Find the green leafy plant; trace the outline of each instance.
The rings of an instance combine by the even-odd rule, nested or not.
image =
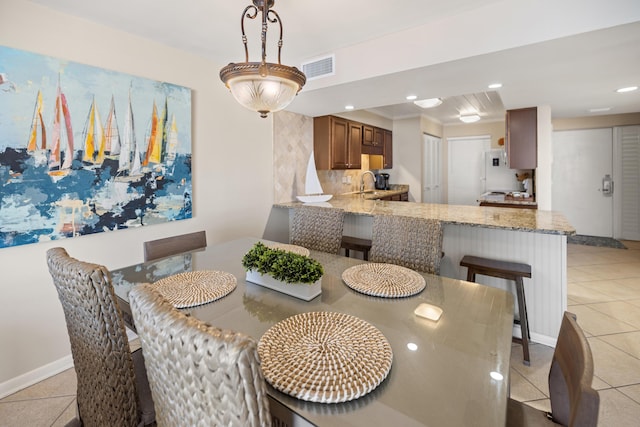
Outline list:
[[[251,270],[257,271],[262,274],[268,274],[277,280],[287,283],[299,283],[312,284],[321,278],[324,272],[321,264],[317,261],[309,257],[278,249],[269,248],[261,242],[257,242],[243,257],[242,264],[246,271]]]

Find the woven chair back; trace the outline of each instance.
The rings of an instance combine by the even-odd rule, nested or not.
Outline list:
[[[442,255],[443,233],[442,223],[438,220],[390,215],[378,215],[374,217],[372,229],[372,245],[368,261],[394,264],[409,268],[417,271],[435,274],[439,274]]]
[[[145,262],[193,250],[205,248],[207,245],[205,230],[158,239],[150,241],[144,242],[144,258]]]
[[[549,373],[549,385],[552,417],[555,422],[565,426],[577,426],[586,427],[597,426],[599,407],[599,393],[591,387],[594,367],[590,346],[582,330],[575,320],[573,313],[565,312],[561,326]]]
[[[47,251],[47,264],[64,311],[77,379],[77,405],[80,419],[85,426],[136,426],[140,423],[133,362],[123,320],[118,307],[108,271],[103,266],[79,261],[69,256],[64,248],[52,248]]]
[[[260,367],[256,340],[243,334],[212,327],[177,310],[149,284],[135,287],[130,293],[131,308],[143,350],[156,411],[156,419],[159,426],[251,426],[258,427],[271,425],[271,421],[265,381]]]
[[[329,253],[338,254],[340,250],[341,245],[344,221],[344,212],[342,209],[303,205],[295,208],[292,221],[290,243],[310,249]]]

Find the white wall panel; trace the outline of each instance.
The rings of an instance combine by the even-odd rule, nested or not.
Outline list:
[[[441,275],[454,278],[466,280],[467,269],[459,266],[460,259],[465,255],[472,255],[508,261],[525,263],[532,266],[532,279],[524,279],[525,294],[532,341],[554,346],[563,314],[567,307],[566,236],[560,235],[526,232],[447,224],[444,230],[443,248],[445,255],[441,265]],[[346,215],[344,233],[358,237],[371,238],[372,217],[357,215]],[[515,301],[515,286],[512,281],[479,275],[475,280],[479,283],[500,288],[513,292]]]

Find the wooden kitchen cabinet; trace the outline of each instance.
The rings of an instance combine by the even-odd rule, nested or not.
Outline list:
[[[314,118],[314,148],[316,167],[319,170],[361,169],[361,157],[363,137],[363,127],[361,123],[351,121],[341,118],[333,116],[323,116]]]
[[[536,169],[537,165],[537,107],[509,110],[506,113],[506,130],[505,139],[509,168],[514,169]]]
[[[384,169],[391,169],[393,166],[392,132],[388,130],[384,130],[383,135],[383,163]]]
[[[408,201],[408,192],[404,192],[404,193],[395,194],[383,197],[382,197],[378,200],[387,201]]]
[[[375,127],[377,128],[374,128],[374,136],[373,145],[379,147],[383,147],[384,141],[384,133],[389,131],[379,128]]]
[[[372,126],[367,125],[363,125],[363,135],[362,144],[366,146],[371,146],[375,145],[374,142],[374,127]]]

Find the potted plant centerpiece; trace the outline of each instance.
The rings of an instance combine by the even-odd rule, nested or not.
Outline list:
[[[281,249],[271,248],[261,242],[257,242],[243,257],[242,264],[246,271],[246,280],[253,283],[308,301],[314,298],[321,293],[321,278],[323,274],[322,265],[317,261],[309,257]]]

